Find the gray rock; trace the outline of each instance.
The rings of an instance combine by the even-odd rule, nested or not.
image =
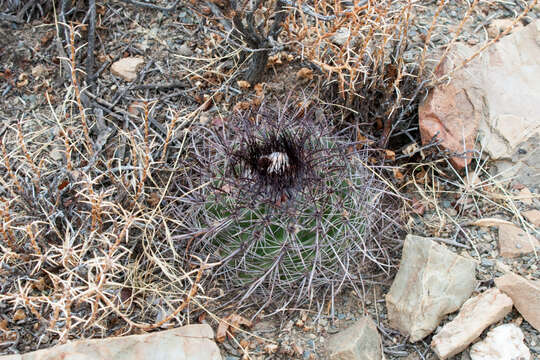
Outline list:
[[[85,340],[76,341],[46,349],[20,355],[12,355],[0,357],[1,360],[35,360],[52,359],[75,360],[110,360],[131,359],[136,360],[153,359],[202,360],[222,360],[219,349],[213,340],[214,336],[212,328],[205,324],[190,325],[170,330],[141,335],[136,335],[103,339]]]
[[[399,270],[389,292],[386,296],[386,303],[390,325],[404,334],[410,336],[410,341],[415,342],[422,339],[433,331],[445,315],[455,311],[469,298],[476,285],[475,276],[476,263],[472,260],[455,254],[443,246],[427,238],[412,235],[408,235],[405,240],[401,262]]]
[[[329,338],[327,348],[329,355],[329,359],[334,360],[367,360],[382,359],[382,347],[380,338],[375,324],[369,316],[366,316],[359,320],[350,327],[333,335]]]
[[[178,54],[184,56],[189,57],[193,55],[193,51],[192,50],[188,44],[184,43],[185,44],[182,44],[178,50]]]

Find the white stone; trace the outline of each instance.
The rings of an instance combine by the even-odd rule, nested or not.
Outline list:
[[[459,314],[450,322],[445,325],[433,338],[431,345],[434,351],[440,359],[445,359],[461,352],[481,334],[483,330],[492,324],[497,322],[504,318],[511,310],[513,306],[512,299],[495,287],[466,301],[461,308]]]
[[[524,336],[520,328],[513,324],[505,324],[497,327],[488,332],[486,338],[482,341],[475,344],[471,347],[470,354],[471,360],[531,360],[531,355],[529,350],[523,342]]]

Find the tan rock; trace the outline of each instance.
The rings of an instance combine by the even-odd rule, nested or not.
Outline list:
[[[376,325],[369,316],[365,316],[350,327],[331,336],[328,340],[327,350],[329,355],[329,359],[334,360],[378,360],[383,359],[382,346]]]
[[[540,227],[540,211],[536,209],[532,209],[534,210],[525,211],[522,213],[525,218],[532,224],[537,227]]]
[[[540,114],[537,110],[540,101],[540,59],[540,20],[536,20],[521,30],[505,37],[490,47],[466,66],[452,73],[450,72],[472,56],[483,43],[473,48],[457,42],[439,70],[441,75],[450,74],[449,82],[435,87],[419,108],[419,123],[423,144],[429,142],[437,133],[443,147],[453,152],[473,151],[478,129],[479,139],[478,148],[489,155],[492,159],[500,160],[505,165],[516,157],[521,162],[505,176],[511,176],[517,173],[523,163],[539,166],[533,159],[540,155],[536,152],[520,151],[521,147],[531,138],[540,136]],[[452,162],[458,169],[468,163],[467,159],[453,158]],[[533,169],[530,176],[530,182],[537,181],[540,177]],[[525,158],[521,158],[521,153],[526,153]]]
[[[534,197],[534,196],[530,190],[526,187],[519,191],[518,198],[523,204],[528,205],[532,205],[532,200]]]
[[[115,62],[111,65],[111,73],[116,76],[120,77],[127,81],[134,81],[137,77],[137,73],[141,67],[144,63],[144,59],[136,57],[127,57],[119,60]]]
[[[498,226],[498,233],[499,251],[501,256],[508,258],[516,257],[533,252],[536,248],[540,248],[540,242],[532,235],[524,231],[519,227],[513,224],[512,225],[502,224]]]
[[[501,292],[496,288],[488,290],[481,294],[466,301],[461,308],[459,313],[452,321],[448,323],[433,337],[431,345],[434,351],[440,359],[445,359],[461,352],[471,343],[490,325],[502,319],[511,311],[513,304],[511,298]]]
[[[475,261],[455,254],[442,245],[438,244],[430,239],[412,235],[408,235],[405,240],[400,267],[389,292],[386,296],[387,309],[390,326],[409,336],[411,343],[420,340],[432,332],[446,314],[456,311],[470,296],[476,285],[475,274],[476,265]]]
[[[495,283],[498,288],[512,299],[516,308],[520,313],[536,330],[540,331],[540,281],[528,280],[511,272],[495,279]]]
[[[129,359],[136,360],[159,359],[194,360],[222,360],[219,350],[213,339],[214,335],[212,328],[208,325],[190,325],[170,330],[141,335],[76,341],[46,349],[20,355],[1,356],[0,360],[42,360],[51,359],[74,360],[114,360]]]
[[[503,324],[489,331],[485,339],[482,341],[475,344],[471,347],[470,354],[471,360],[530,360],[531,356],[530,351],[524,343],[524,335],[520,328],[514,324]]]

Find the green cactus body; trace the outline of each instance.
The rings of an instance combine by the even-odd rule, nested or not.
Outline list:
[[[236,209],[234,194],[221,194],[211,197],[206,204],[208,213],[212,214],[216,222],[225,222],[230,224],[217,232],[212,240],[218,259],[225,259],[229,254],[237,253],[224,265],[237,270],[239,286],[246,285],[258,279],[274,268],[279,267],[278,271],[280,280],[294,282],[308,276],[311,270],[318,267],[317,262],[321,263],[319,267],[329,267],[339,261],[340,255],[350,251],[349,247],[354,247],[353,242],[362,242],[363,229],[365,225],[359,209],[352,204],[355,190],[353,182],[340,179],[337,186],[328,187],[333,192],[317,194],[316,201],[309,201],[300,195],[292,208],[267,202],[261,203],[252,209],[248,208]],[[340,245],[332,249],[332,243]],[[321,248],[320,243],[329,244]]]

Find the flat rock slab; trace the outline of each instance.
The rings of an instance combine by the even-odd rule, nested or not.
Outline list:
[[[450,322],[445,325],[433,338],[431,345],[434,351],[441,360],[457,354],[464,350],[477,338],[481,335],[482,331],[492,324],[497,322],[504,318],[511,310],[513,306],[512,299],[496,288],[492,288],[466,301],[461,308],[459,314]]]
[[[446,314],[456,311],[470,296],[476,285],[475,274],[476,265],[475,261],[455,254],[443,246],[427,238],[407,234],[403,249],[403,253],[399,270],[389,292],[386,296],[386,302],[390,326],[409,336],[412,343],[422,339],[435,329]]]
[[[538,143],[540,136],[540,113],[537,108],[540,100],[540,20],[536,20],[527,26],[503,38],[491,46],[466,66],[452,73],[453,69],[460,66],[467,59],[477,52],[482,45],[471,47],[457,42],[438,70],[438,76],[450,74],[450,81],[432,89],[426,99],[419,107],[419,124],[423,143],[427,143],[437,135],[443,147],[453,152],[461,153],[474,150],[477,134],[480,134],[480,143],[477,147],[488,153],[491,158],[501,162],[501,167],[516,167],[504,176],[511,176],[517,173],[521,165],[528,164],[533,168],[524,168],[519,174],[522,183],[536,185],[540,180],[540,153]],[[458,156],[451,159],[453,165],[462,169],[472,159]]]
[[[213,339],[214,335],[211,326],[204,324],[199,325],[191,325],[170,330],[141,335],[136,335],[103,339],[84,340],[70,342],[66,344],[21,355],[15,355],[1,356],[0,360],[50,360],[54,359],[71,360],[121,360],[125,359],[136,360],[159,359],[192,360],[222,360],[219,350]]]
[[[329,359],[334,360],[378,360],[382,359],[382,346],[376,325],[369,316],[365,316],[350,327],[338,333],[331,336],[328,341],[327,350],[329,354]]]
[[[471,360],[530,360],[531,356],[530,351],[524,343],[524,335],[520,328],[513,324],[503,324],[489,331],[486,337],[483,341],[477,343],[472,346],[470,352],[470,356]]]
[[[502,257],[511,258],[518,257],[522,255],[534,252],[536,249],[540,249],[540,243],[533,235],[529,234],[516,225],[504,224],[498,225],[498,234],[499,252]]]
[[[495,279],[495,283],[498,288],[512,299],[516,308],[524,318],[532,326],[537,330],[540,331],[540,281],[528,280],[511,272],[509,272],[501,277]]]

